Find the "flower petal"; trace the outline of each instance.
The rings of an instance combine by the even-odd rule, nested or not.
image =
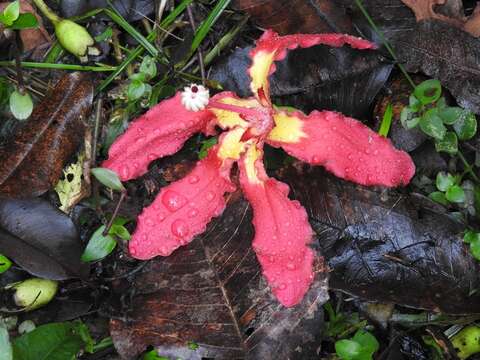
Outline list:
[[[267,176],[262,163],[263,152],[252,145],[242,158],[239,165],[240,171],[240,183],[245,196],[252,206],[254,214],[253,222],[255,229],[255,237],[253,241],[253,246],[263,270],[264,275],[278,300],[285,306],[290,307],[299,303],[308,289],[313,279],[313,273],[312,269],[314,256],[313,251],[307,246],[311,241],[313,233],[305,210],[298,201],[289,200],[287,196],[289,189],[287,185]]]
[[[409,155],[402,151],[395,149],[389,140],[379,135],[357,120],[345,116],[339,113],[328,111],[314,111],[308,116],[298,111],[288,113],[280,110],[274,116],[276,125],[267,138],[268,143],[276,147],[282,147],[288,154],[313,165],[321,165],[337,176],[364,185],[381,185],[390,187],[408,184],[415,172],[415,166]]]
[[[158,255],[167,256],[180,246],[188,244],[194,236],[205,231],[206,226],[214,216],[220,215],[225,207],[224,193],[234,191],[235,187],[229,179],[229,173],[231,162],[223,160],[217,156],[218,146],[211,148],[207,157],[197,163],[194,169],[186,177],[163,188],[151,205],[143,209],[142,214],[138,217],[136,229],[129,244],[130,255],[138,259],[149,259]]]
[[[252,65],[249,70],[252,81],[250,86],[253,93],[259,100],[262,104],[266,106],[270,104],[268,76],[272,74],[275,70],[274,61],[282,60],[286,55],[286,51],[290,49],[294,49],[299,46],[303,48],[310,47],[316,45],[323,44],[335,47],[339,47],[348,44],[354,48],[363,49],[371,49],[377,47],[372,43],[363,39],[348,35],[331,33],[332,34],[299,34],[280,36],[275,32],[271,30],[267,30],[256,43],[256,47],[250,51],[250,56],[252,60]]]
[[[204,110],[196,112],[187,110],[181,103],[181,94],[179,91],[173,98],[163,101],[133,122],[124,134],[119,137],[109,149],[109,158],[101,165],[116,172],[122,181],[128,180],[139,176],[145,173],[150,162],[158,158],[172,154],[178,151],[187,139],[195,133],[206,129],[208,123],[214,116],[210,111]]]

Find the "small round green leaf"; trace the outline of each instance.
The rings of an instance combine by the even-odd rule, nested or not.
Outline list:
[[[415,88],[414,93],[415,97],[424,105],[433,103],[439,99],[441,95],[441,82],[435,79],[431,79],[425,81],[420,84]]]
[[[23,13],[25,14],[20,14],[16,21],[10,27],[10,29],[15,30],[19,30],[31,28],[36,28],[38,25],[38,21],[36,17],[33,14],[29,13]]]
[[[442,120],[438,115],[438,109],[434,108],[428,110],[421,118],[419,122],[420,127],[424,133],[434,138],[439,140],[443,139],[445,135],[447,130]]]
[[[437,191],[429,194],[429,198],[434,201],[445,206],[448,206],[448,201],[447,201],[444,193],[439,191]]]
[[[131,238],[131,236],[128,230],[122,225],[118,225],[112,224],[112,225],[109,232],[110,235],[115,235],[122,239],[122,240],[129,241]]]
[[[468,140],[472,138],[476,134],[477,130],[477,121],[475,115],[471,111],[464,110],[458,120],[453,126],[455,131],[457,134],[460,140]]]
[[[374,335],[367,331],[362,329],[359,329],[355,334],[352,340],[358,343],[362,346],[362,352],[369,355],[369,359],[379,348],[379,343],[375,337]]]
[[[23,96],[19,91],[15,90],[10,96],[9,103],[10,109],[14,117],[19,120],[24,120],[28,118],[31,114],[33,109],[33,102],[29,93],[25,92]]]
[[[480,261],[480,239],[478,239],[476,240],[471,242],[470,245],[470,251],[473,257],[478,260]]]
[[[454,132],[448,131],[447,131],[443,139],[440,140],[436,139],[435,142],[435,147],[438,153],[439,152],[445,152],[452,155],[456,154],[458,151],[458,140],[457,136]]]
[[[438,113],[444,123],[444,124],[451,125],[455,123],[462,115],[464,111],[462,108],[458,107],[447,107],[447,108],[439,110],[439,112]]]
[[[0,274],[5,272],[11,267],[12,263],[7,257],[1,254],[0,255]]]
[[[102,259],[107,256],[113,251],[117,244],[113,236],[109,234],[106,236],[101,235],[105,229],[105,225],[101,225],[94,233],[90,239],[80,259],[84,262],[89,262],[98,260]]]
[[[457,185],[452,185],[454,186],[449,187],[445,194],[446,199],[451,202],[458,203],[463,203],[465,200],[465,195],[464,191],[461,187]]]
[[[142,97],[144,93],[146,88],[145,83],[139,80],[132,80],[129,85],[127,90],[127,94],[128,98],[130,101],[134,101]]]
[[[139,69],[140,72],[146,75],[147,79],[151,79],[156,76],[157,72],[157,68],[156,66],[155,59],[148,55],[146,55],[143,59]]]
[[[17,0],[13,2],[12,2],[7,6],[3,12],[1,20],[6,26],[10,27],[19,16],[20,12],[20,4],[18,0]]]
[[[454,185],[455,181],[455,179],[451,174],[443,172],[439,172],[436,177],[436,185],[437,189],[443,192],[447,191],[450,187]]]
[[[412,110],[416,112],[420,110],[422,105],[420,101],[412,94],[409,98],[409,105],[408,107]]]
[[[465,243],[472,243],[478,241],[480,242],[480,233],[472,231],[467,231],[465,234],[463,239]]]
[[[350,340],[345,339],[341,340],[340,340],[335,343],[335,349],[338,356],[343,360],[354,360],[360,355],[362,350],[362,347],[358,342]]]
[[[108,187],[114,190],[120,191],[124,191],[125,189],[120,180],[117,174],[113,171],[109,169],[100,167],[98,168],[92,168],[91,171],[92,173],[99,182]]]

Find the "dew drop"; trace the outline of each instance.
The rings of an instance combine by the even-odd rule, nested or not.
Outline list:
[[[128,166],[127,165],[123,165],[120,169],[120,174],[122,178],[128,178],[130,174],[130,170]]]
[[[328,146],[327,149],[327,151],[331,152],[332,151],[332,147],[330,146]]]
[[[168,254],[168,251],[166,247],[164,246],[163,246],[159,249],[160,255],[165,256]]]
[[[196,209],[192,209],[188,212],[188,216],[191,218],[193,218],[197,216],[198,214],[198,210]]]
[[[333,131],[336,131],[337,129],[336,125],[335,127],[334,125],[332,128]]]
[[[152,227],[154,225],[154,221],[150,218],[147,218],[145,221],[146,225],[150,227]]]
[[[277,236],[275,235],[273,235],[272,238],[272,240],[277,240]]]
[[[212,200],[215,198],[215,194],[213,192],[209,191],[210,192],[207,192],[206,196],[207,200],[211,201]]]
[[[195,175],[191,176],[190,176],[188,181],[190,184],[194,184],[199,182],[199,177]]]
[[[155,129],[154,132],[155,135],[160,135],[161,134],[161,130],[159,129]]]
[[[288,258],[291,262],[292,261],[294,260],[294,256],[293,255],[289,255]]]
[[[286,284],[282,283],[277,287],[281,290],[282,290],[286,289]]]
[[[346,157],[350,160],[353,160],[353,154],[350,154]]]
[[[296,267],[295,263],[291,262],[289,262],[289,264],[288,262],[286,266],[287,268],[287,269],[292,271],[296,269]]]
[[[167,190],[163,196],[162,198],[162,202],[171,212],[175,212],[181,208],[187,203],[187,199],[183,196],[172,190]]]
[[[144,241],[146,241],[148,238],[147,234],[142,234],[141,236],[141,240]]]
[[[288,246],[292,246],[292,242],[290,241],[288,241],[287,244]]]
[[[373,154],[376,155],[378,154],[378,150],[374,150]]]
[[[320,160],[318,156],[313,156],[311,161],[313,162],[311,163],[318,163]]]
[[[147,157],[149,161],[152,161],[156,159],[156,155],[154,153],[150,153]]]
[[[144,141],[145,140],[144,137],[140,137],[135,140],[137,142],[135,143],[140,143]]]
[[[159,213],[157,214],[157,218],[161,223],[165,218],[165,214],[161,213]]]
[[[270,256],[269,259],[270,262],[273,263],[275,262],[275,257],[274,256]]]
[[[134,168],[137,169],[138,169],[140,165],[139,164],[138,162],[134,162],[133,165]]]
[[[185,221],[181,220],[182,219],[177,219],[172,223],[171,228],[172,234],[178,237],[182,238],[188,235],[189,234],[189,230],[188,226]]]

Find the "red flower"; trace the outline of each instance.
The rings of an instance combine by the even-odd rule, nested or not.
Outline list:
[[[288,49],[324,44],[337,47],[346,44],[359,49],[375,48],[373,44],[365,40],[343,34],[294,35],[280,36],[272,31],[265,31],[250,54],[253,62],[249,70],[254,97],[242,99],[229,92],[223,92],[213,97],[204,109],[197,111],[186,110],[189,105],[188,96],[192,96],[192,109],[201,109],[209,98],[196,99],[195,96],[205,96],[205,89],[194,86],[159,104],[131,124],[127,132],[114,143],[103,166],[117,172],[123,181],[146,173],[148,164],[156,158],[175,153],[192,134],[201,131],[211,135],[216,125],[225,130],[219,141],[186,177],[163,188],[153,203],[139,215],[136,230],[129,245],[130,254],[139,259],[148,259],[158,255],[167,256],[180,246],[188,244],[195,235],[202,233],[212,217],[220,215],[225,207],[224,194],[235,189],[229,177],[232,164],[237,160],[240,171],[240,185],[254,212],[255,236],[253,246],[271,289],[283,305],[292,306],[300,302],[313,279],[312,266],[314,255],[309,246],[313,234],[305,210],[299,202],[288,199],[289,189],[287,185],[267,176],[262,162],[264,142],[282,148],[290,154],[310,164],[323,166],[337,176],[364,185],[394,186],[408,184],[414,173],[414,164],[406,153],[396,150],[387,139],[380,136],[358,121],[330,111],[314,111],[309,116],[299,111],[276,110],[271,106],[268,77],[275,69],[274,61],[283,59]]]

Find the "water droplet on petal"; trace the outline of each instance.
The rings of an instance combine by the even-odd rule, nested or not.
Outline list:
[[[211,201],[212,200],[215,198],[215,194],[213,192],[209,191],[210,192],[207,192],[206,196],[207,200]]]
[[[131,243],[129,247],[129,251],[131,255],[136,255],[137,251],[136,247]]]
[[[318,156],[313,156],[311,162],[314,163],[318,163],[320,160]]]
[[[273,263],[275,262],[275,257],[274,256],[270,256],[269,259],[270,262]]]
[[[141,236],[141,240],[144,241],[146,241],[148,238],[147,234],[142,234]]]
[[[277,287],[281,290],[282,290],[286,289],[286,284],[282,283]]]
[[[154,225],[154,221],[150,218],[147,218],[145,221],[146,225],[150,227]]]
[[[158,213],[157,216],[157,220],[158,218],[159,222],[162,222],[165,218],[165,214],[161,213]]]
[[[376,155],[378,154],[378,150],[374,150],[373,154]]]
[[[120,176],[123,178],[128,178],[130,173],[130,170],[128,166],[127,165],[123,165],[120,169]]]
[[[190,184],[194,184],[199,182],[199,177],[195,175],[189,177],[189,182]]]
[[[151,153],[147,156],[147,157],[149,161],[151,161],[155,160],[157,156],[155,155],[157,154]]]
[[[287,268],[287,269],[292,271],[296,269],[296,267],[295,263],[291,262],[289,262],[289,264],[288,262],[286,266]]]
[[[162,202],[171,212],[175,212],[181,208],[187,203],[187,199],[183,196],[172,190],[167,190],[163,196],[162,197]]]
[[[140,137],[135,140],[137,142],[135,143],[140,143],[144,141],[146,139],[144,137]]]
[[[139,164],[138,162],[134,162],[133,165],[134,168],[138,169],[140,165]]]
[[[154,132],[155,135],[160,135],[161,134],[161,130],[159,129],[155,129]]]
[[[188,213],[188,216],[191,218],[193,218],[197,216],[198,214],[198,210],[194,208],[195,209],[191,209]]]
[[[186,222],[180,219],[178,219],[173,222],[171,226],[171,230],[173,234],[174,235],[178,237],[183,238],[189,234],[189,230],[188,226]]]

